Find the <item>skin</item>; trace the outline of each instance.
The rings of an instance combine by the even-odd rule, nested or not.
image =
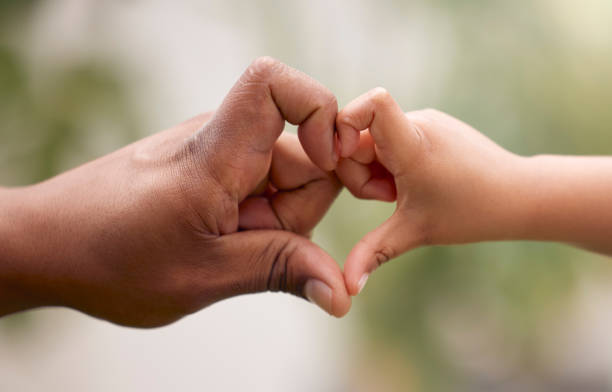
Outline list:
[[[118,324],[139,327],[162,326],[230,296],[267,291],[282,291],[308,298],[334,316],[343,316],[351,305],[341,270],[334,260],[306,237],[334,200],[341,187],[333,172],[338,154],[334,141],[334,123],[338,106],[331,92],[307,76],[275,60],[261,57],[251,64],[214,114],[204,114],[37,185],[0,191],[0,315],[41,306],[66,306]],[[299,138],[281,134],[286,120],[299,126]]]
[[[352,101],[338,115],[336,119],[342,157],[336,171],[339,178],[354,195],[361,198],[397,201],[396,210],[390,218],[359,241],[349,254],[344,266],[345,279],[349,293],[354,296],[362,289],[370,273],[383,263],[414,248],[427,245],[461,244],[484,241],[513,240],[551,241],[569,243],[612,256],[612,158],[602,157],[539,156],[523,157],[508,152],[468,125],[446,114],[431,109],[404,113],[385,89],[377,88]]]

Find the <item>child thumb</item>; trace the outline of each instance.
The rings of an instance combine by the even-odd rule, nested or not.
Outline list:
[[[364,236],[353,248],[349,254],[344,265],[344,274],[346,286],[350,295],[357,295],[363,288],[370,274],[377,268],[384,263],[415,247],[418,244],[416,235],[396,211],[392,216],[375,229]]]

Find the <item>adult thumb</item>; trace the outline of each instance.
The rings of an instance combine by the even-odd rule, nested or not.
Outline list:
[[[223,273],[216,276],[225,276],[226,283],[219,285],[230,289],[222,296],[227,297],[235,295],[268,291],[281,291],[305,298],[314,303],[333,316],[342,317],[350,310],[351,300],[346,289],[342,272],[337,263],[323,250],[308,239],[290,232],[274,230],[248,230],[218,237],[224,258],[222,265]]]
[[[366,283],[370,274],[377,268],[384,263],[397,256],[413,248],[418,245],[417,237],[411,227],[396,209],[396,212],[378,227],[364,236],[353,248],[349,254],[344,265],[344,273],[347,289],[350,295],[356,295],[362,290]]]

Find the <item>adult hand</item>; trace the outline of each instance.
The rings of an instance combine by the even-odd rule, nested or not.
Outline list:
[[[327,171],[335,168],[337,153],[334,141],[334,123],[337,111],[336,99],[328,90],[307,76],[272,59],[263,58],[255,61],[245,72],[215,113],[200,116],[40,184],[25,188],[4,190],[0,194],[3,203],[0,232],[4,242],[0,247],[0,314],[43,305],[67,306],[119,324],[142,327],[164,325],[222,299],[241,294],[277,290],[308,297],[332,315],[343,316],[351,306],[340,268],[330,256],[302,235],[309,233],[337,195],[340,187],[334,175],[317,168],[308,158]],[[299,126],[299,137],[305,151],[289,136],[279,139],[286,120]]]

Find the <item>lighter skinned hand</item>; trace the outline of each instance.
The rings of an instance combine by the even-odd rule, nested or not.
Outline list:
[[[256,60],[245,72],[215,113],[202,115],[42,183],[28,187],[1,190],[0,234],[6,239],[0,247],[0,298],[0,315],[44,305],[67,306],[119,324],[142,327],[164,325],[222,299],[241,294],[280,290],[310,299],[332,315],[342,316],[350,309],[350,300],[339,265],[307,237],[341,190],[333,171],[338,155],[334,141],[334,124],[338,106],[331,92],[307,76],[268,57]],[[281,134],[286,120],[299,126],[299,138]]]
[[[370,273],[383,263],[409,250],[423,245],[442,244],[454,244],[497,239],[513,238],[513,207],[516,203],[517,190],[511,187],[518,174],[514,167],[520,163],[519,157],[501,148],[489,139],[466,124],[446,114],[433,110],[427,110],[404,113],[386,90],[379,88],[364,94],[347,105],[336,117],[342,156],[337,169],[337,176],[356,197],[389,201],[397,200],[397,206],[393,215],[380,226],[360,240],[350,253],[344,266],[345,278],[349,293],[355,295],[362,289]]]

